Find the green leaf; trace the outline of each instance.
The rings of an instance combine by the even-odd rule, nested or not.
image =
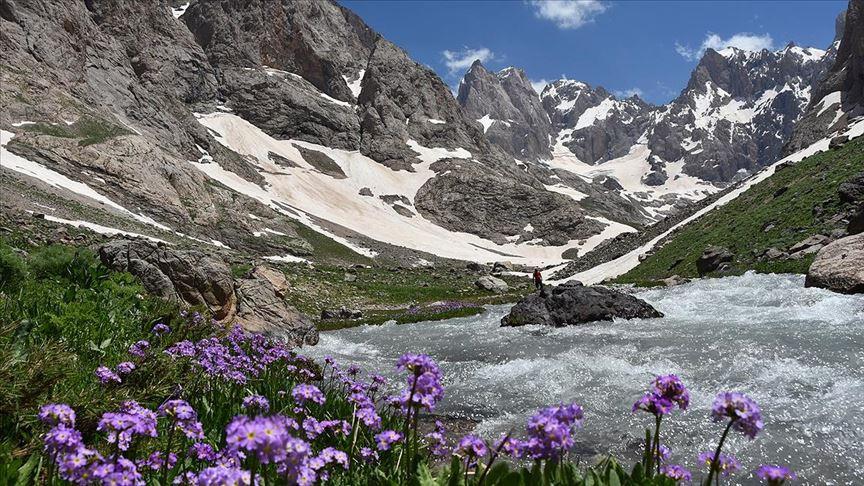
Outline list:
[[[505,477],[509,474],[509,466],[504,462],[498,462],[493,465],[487,474],[485,480],[485,484],[490,485],[495,485],[500,480]]]
[[[15,486],[25,486],[38,483],[33,475],[34,471],[41,462],[41,454],[37,453],[33,453],[29,458],[18,470],[18,475]]]
[[[613,468],[608,471],[608,486],[621,486],[621,483],[618,475]]]

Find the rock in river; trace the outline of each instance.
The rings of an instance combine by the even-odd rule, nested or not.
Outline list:
[[[610,321],[616,318],[630,319],[635,318],[652,318],[663,317],[663,314],[644,301],[633,296],[603,287],[587,286],[566,283],[539,293],[531,294],[516,304],[500,323],[504,326],[541,325],[560,327],[598,321]]]

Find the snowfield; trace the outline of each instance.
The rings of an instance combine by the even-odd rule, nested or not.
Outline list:
[[[214,163],[189,161],[197,168],[210,177],[285,214],[306,224],[363,254],[374,256],[373,252],[323,227],[320,221],[327,221],[378,241],[434,254],[442,257],[483,262],[507,260],[528,265],[548,265],[562,262],[562,252],[572,248],[588,251],[605,239],[626,231],[634,231],[628,226],[609,221],[603,232],[584,241],[574,240],[565,245],[552,247],[539,246],[531,242],[498,244],[471,234],[446,230],[418,214],[413,217],[402,216],[378,196],[403,196],[412,202],[420,187],[436,174],[429,168],[434,162],[447,157],[471,158],[472,154],[463,148],[452,150],[423,146],[412,140],[407,141],[408,147],[418,154],[421,163],[414,165],[414,172],[395,171],[355,151],[340,150],[295,140],[276,140],[235,114],[217,112],[197,115],[199,122],[216,133],[218,142],[246,157],[259,171],[266,181],[262,187],[246,180]],[[347,177],[338,179],[322,173],[305,161],[297,147],[321,152],[337,163]],[[299,167],[286,167],[278,165],[268,157],[271,152],[287,159]],[[359,195],[361,188],[371,189],[373,197]],[[567,195],[577,198],[580,194],[573,191]]]

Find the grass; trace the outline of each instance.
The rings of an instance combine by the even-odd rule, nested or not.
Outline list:
[[[61,138],[78,138],[80,146],[86,146],[100,143],[119,136],[131,134],[130,131],[120,126],[98,118],[87,116],[83,116],[74,123],[69,125],[61,124],[36,123],[21,126],[23,130]]]
[[[758,256],[771,247],[783,250],[812,235],[829,233],[843,224],[830,219],[843,209],[837,194],[838,185],[864,170],[864,140],[858,138],[840,148],[814,155],[780,170],[770,177],[752,187],[733,201],[714,210],[670,236],[663,245],[638,266],[615,281],[622,283],[646,284],[674,275],[693,277],[698,275],[695,263],[706,247],[713,245],[726,247],[735,254],[732,273],[742,273],[748,270],[770,273],[805,273],[814,259],[814,255],[798,260],[759,261]]]
[[[342,262],[352,264],[370,265],[373,259],[364,256],[303,224],[296,221],[291,221],[294,227],[300,237],[312,245],[317,259]]]
[[[323,309],[337,309],[343,306],[362,311],[364,315],[362,319],[342,321],[319,321],[319,329],[326,330],[366,324],[380,324],[389,320],[405,323],[465,316],[482,312],[482,305],[512,302],[518,300],[531,290],[526,278],[503,276],[510,286],[510,290],[502,294],[495,294],[475,288],[474,281],[480,276],[460,267],[427,268],[423,267],[400,268],[364,267],[348,269],[344,266],[328,264],[316,264],[312,267],[302,264],[278,264],[291,284],[286,299],[301,311],[317,319]],[[460,309],[458,313],[434,304],[445,302],[458,302],[464,307],[474,310]],[[357,277],[354,281],[345,281],[348,273]]]

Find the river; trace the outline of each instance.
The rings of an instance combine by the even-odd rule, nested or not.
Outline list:
[[[848,296],[803,287],[803,276],[750,274],[744,276],[702,280],[675,287],[640,291],[637,295],[667,314],[663,319],[620,321],[557,329],[536,327],[503,328],[498,325],[509,306],[491,306],[481,316],[407,325],[364,326],[322,334],[320,345],[309,349],[310,356],[334,355],[340,362],[357,364],[367,370],[395,377],[394,360],[404,352],[425,352],[438,361],[445,375],[446,395],[437,412],[478,421],[477,433],[492,438],[514,427],[521,432],[526,418],[543,405],[574,401],[585,407],[585,426],[577,433],[578,449],[585,455],[610,452],[627,460],[635,460],[649,417],[629,410],[656,373],[677,373],[691,389],[691,409],[674,413],[665,423],[664,441],[673,449],[672,461],[697,470],[695,454],[715,446],[723,427],[710,421],[709,410],[716,392],[724,389],[744,392],[760,403],[767,426],[753,442],[734,435],[725,449],[737,455],[745,468],[731,484],[750,484],[755,480],[748,474],[761,463],[787,464],[798,472],[801,484],[864,484],[864,296]]]

